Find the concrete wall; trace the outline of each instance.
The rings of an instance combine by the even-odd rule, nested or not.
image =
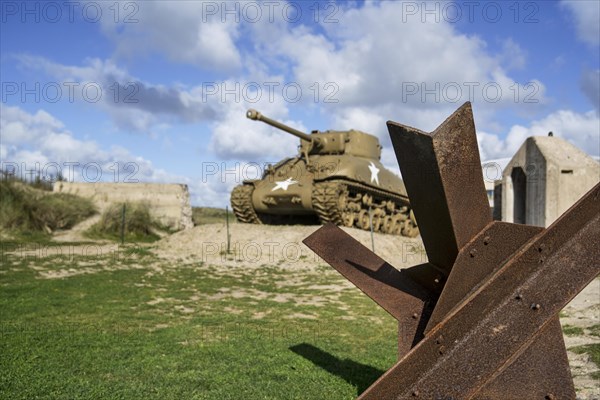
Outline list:
[[[600,164],[583,152],[568,142],[558,137],[529,137],[510,161],[504,171],[502,181],[502,199],[501,204],[503,221],[547,227],[600,180]]]
[[[187,185],[181,184],[130,183],[91,183],[69,182],[55,182],[53,192],[61,192],[74,194],[92,199],[97,208],[101,212],[112,203],[134,202],[144,202],[149,205],[151,214],[162,223],[176,230],[193,228],[192,215],[189,193]]]
[[[502,221],[502,181],[503,180],[499,179],[494,182],[494,201],[492,214],[493,220],[498,221]]]

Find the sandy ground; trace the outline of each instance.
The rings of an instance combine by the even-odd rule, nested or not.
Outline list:
[[[95,215],[79,223],[69,230],[61,231],[57,231],[53,236],[53,241],[64,242],[89,241],[90,239],[85,237],[83,233],[87,230],[93,225],[100,221],[101,215]]]
[[[567,349],[577,346],[595,343],[600,343],[600,337],[590,335],[590,332],[585,328],[600,324],[600,278],[596,278],[593,282],[576,297],[571,302],[562,312],[561,323],[564,326],[569,325],[585,329],[583,335],[564,336]],[[600,380],[591,378],[590,374],[598,371],[598,367],[591,361],[589,355],[585,354],[578,354],[568,351],[568,355],[572,374],[574,378],[576,388],[581,399],[600,399]]]
[[[319,226],[269,226],[242,224],[230,224],[230,254],[227,253],[227,233],[224,224],[200,225],[192,229],[176,233],[160,241],[157,247],[158,256],[167,260],[198,261],[227,268],[258,268],[265,265],[273,265],[288,269],[306,269],[311,270],[327,264],[303,244],[302,240],[319,228]],[[413,239],[397,236],[374,233],[375,252],[394,266],[402,268],[422,263],[427,261],[423,245],[419,237]],[[348,228],[342,228],[364,245],[371,249],[370,232]]]

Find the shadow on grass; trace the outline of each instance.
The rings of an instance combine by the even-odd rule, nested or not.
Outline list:
[[[290,347],[289,349],[330,373],[340,377],[352,385],[357,386],[358,395],[364,391],[382,375],[385,371],[375,368],[371,366],[359,363],[349,359],[340,359],[321,349],[310,344],[304,343]]]

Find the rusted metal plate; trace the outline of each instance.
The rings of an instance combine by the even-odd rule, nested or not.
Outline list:
[[[560,324],[556,316],[520,355],[514,355],[515,360],[506,368],[496,371],[497,377],[492,379],[474,398],[484,400],[505,398],[508,393],[519,399],[544,399],[546,395],[567,399],[575,397]],[[477,289],[509,260],[511,255],[544,229],[540,227],[512,224],[495,221],[491,223],[460,251],[444,290],[437,303],[426,329],[426,334],[447,316],[454,307],[458,305]],[[535,386],[529,383],[536,382]]]
[[[525,348],[522,353],[515,355],[515,361],[498,370],[493,378],[478,392],[471,398],[478,400],[509,399],[508,394],[514,399],[538,399],[542,400],[575,399],[575,391],[571,376],[570,368],[564,343],[563,335],[558,316],[555,316],[550,322],[545,325],[530,345]]]
[[[471,106],[470,103],[465,103],[435,130],[430,134],[417,129],[389,121],[387,125],[403,178],[427,253],[429,262],[443,269],[449,274],[460,249],[487,225],[492,220],[484,185]]]
[[[401,360],[361,395],[360,399],[413,399],[417,396],[428,399],[437,398],[472,399],[492,382],[499,372],[529,346],[567,303],[600,273],[600,266],[597,261],[600,255],[597,239],[600,235],[600,184],[598,184],[551,226],[518,251],[515,256],[459,307],[455,310]],[[513,398],[511,387],[502,398]]]
[[[544,230],[544,228],[525,225],[493,221],[465,246],[460,252],[449,276],[444,289],[437,303],[426,328],[425,333],[429,332],[436,325],[444,319],[452,309],[458,305],[469,295],[482,285],[488,278],[508,261],[510,256],[535,236]]]
[[[430,294],[411,279],[404,270],[397,270],[334,224],[326,224],[302,241],[311,249],[399,321],[399,354],[405,354],[415,342],[421,339],[430,311],[423,312],[430,300]]]

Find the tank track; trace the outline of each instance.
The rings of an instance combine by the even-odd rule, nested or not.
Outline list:
[[[323,224],[330,222],[336,225],[342,225],[343,223],[341,209],[339,206],[339,196],[344,189],[342,184],[330,182],[322,182],[320,183],[315,183],[312,192],[312,202],[313,208],[317,214],[319,221]]]
[[[238,221],[245,223],[262,224],[262,222],[259,218],[252,205],[252,194],[254,187],[248,184],[237,185],[232,191],[231,196],[231,203],[232,209]]]
[[[372,222],[374,231],[391,234],[397,234],[413,238],[419,234],[418,228],[411,212],[407,198],[351,181],[341,180],[334,181],[314,182],[312,197],[313,208],[317,214],[321,223],[326,223],[330,222],[339,225],[356,227],[365,230],[370,230],[369,207],[372,207]]]

